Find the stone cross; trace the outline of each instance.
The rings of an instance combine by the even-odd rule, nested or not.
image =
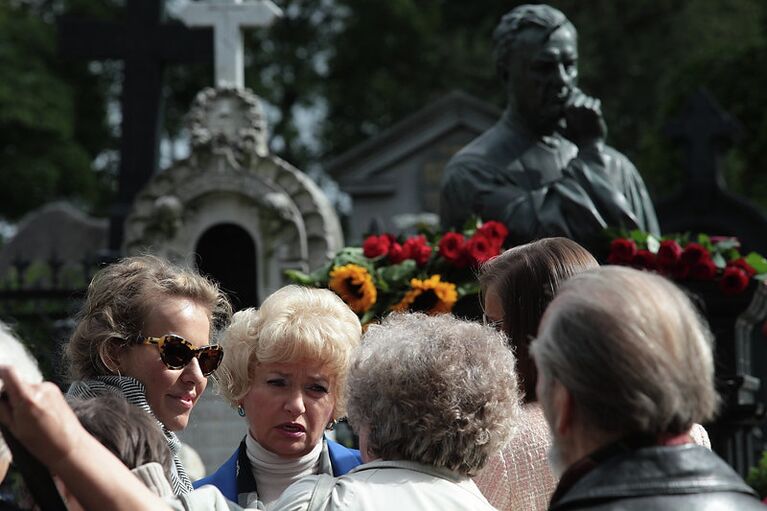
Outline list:
[[[179,23],[164,23],[164,0],[127,0],[123,22],[96,21],[64,17],[57,20],[59,52],[65,56],[95,60],[118,59],[124,61],[124,75],[121,98],[122,111],[120,157],[117,198],[110,214],[109,250],[118,252],[122,242],[124,221],[136,195],[158,169],[158,161],[162,106],[162,83],[163,71],[166,64],[185,62],[211,62],[211,30],[207,28],[190,29]]]
[[[691,189],[703,192],[708,192],[715,188],[725,189],[721,166],[722,157],[741,130],[739,123],[722,109],[706,89],[699,89],[690,98],[680,116],[672,120],[665,128],[665,133],[674,140],[679,142],[686,148],[687,184]]]
[[[189,26],[212,26],[214,31],[215,86],[220,87],[234,87],[240,89],[244,87],[243,41],[241,27],[265,27],[271,25],[275,18],[282,15],[282,10],[269,0],[244,1],[240,0],[204,0],[197,2],[190,2],[178,13],[178,17]]]

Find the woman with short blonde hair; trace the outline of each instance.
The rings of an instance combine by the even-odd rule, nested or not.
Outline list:
[[[258,498],[268,506],[278,498],[285,488],[302,476],[321,473],[340,475],[361,463],[359,453],[325,438],[324,432],[345,414],[347,370],[354,350],[358,347],[361,334],[359,319],[337,295],[328,290],[289,285],[268,296],[259,309],[246,309],[235,314],[232,323],[222,336],[221,343],[227,354],[217,375],[217,386],[223,396],[248,422],[248,433],[230,459],[213,474],[195,483],[195,487],[212,483],[230,500],[245,505]],[[236,475],[238,466],[251,468]]]

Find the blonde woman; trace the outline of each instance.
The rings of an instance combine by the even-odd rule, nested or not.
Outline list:
[[[316,474],[342,475],[361,463],[359,452],[345,447],[323,436],[345,412],[345,386],[349,361],[360,340],[361,328],[358,318],[338,296],[329,290],[308,288],[290,285],[268,296],[259,309],[249,309],[236,313],[221,342],[227,355],[218,373],[219,386],[224,397],[248,423],[248,432],[232,456],[214,474],[195,483],[195,488],[208,484],[216,486],[229,500],[245,506],[259,499],[268,509],[289,485],[305,476]]]
[[[126,258],[99,271],[92,280],[76,327],[65,349],[69,375],[72,381],[68,394],[75,398],[89,398],[108,393],[120,395],[153,417],[164,434],[173,456],[173,468],[169,479],[176,495],[192,491],[191,483],[178,457],[180,443],[174,432],[185,429],[193,408],[207,386],[207,378],[220,364],[224,353],[221,347],[210,342],[213,332],[228,322],[232,311],[229,303],[216,284],[203,277],[193,270],[180,267],[153,255]]]

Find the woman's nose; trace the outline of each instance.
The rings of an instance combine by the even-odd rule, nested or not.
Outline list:
[[[303,393],[299,390],[291,392],[287,399],[285,403],[285,409],[295,416],[303,414],[305,411],[305,406],[303,397]]]
[[[183,368],[182,377],[183,381],[195,384],[202,381],[206,378],[203,374],[199,364],[199,360],[194,356],[191,361]]]

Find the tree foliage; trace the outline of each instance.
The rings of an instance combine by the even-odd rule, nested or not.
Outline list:
[[[0,215],[14,220],[31,209],[48,201],[63,197],[76,199],[92,204],[96,202],[101,185],[99,178],[91,169],[91,160],[109,143],[104,121],[102,84],[87,72],[84,65],[71,67],[63,66],[57,57],[53,27],[41,17],[36,8],[23,4],[0,3],[0,67],[3,71],[0,83],[0,170],[3,184],[0,188]],[[83,116],[90,119],[86,124],[78,122]]]

